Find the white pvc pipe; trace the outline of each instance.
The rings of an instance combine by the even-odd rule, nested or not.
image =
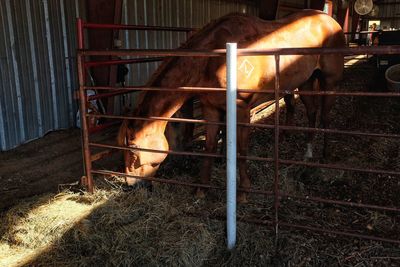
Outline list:
[[[226,43],[227,53],[227,85],[226,100],[227,108],[226,112],[227,124],[227,194],[227,246],[229,250],[233,249],[235,247],[236,239],[236,167],[236,159],[237,151],[236,147],[237,121],[236,103],[237,91],[237,43]]]

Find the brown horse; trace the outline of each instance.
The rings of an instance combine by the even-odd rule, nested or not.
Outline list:
[[[264,21],[256,17],[238,14],[232,14],[222,17],[207,25],[191,37],[181,48],[188,49],[210,50],[224,48],[227,42],[237,42],[239,48],[259,49],[301,47],[343,47],[345,39],[341,27],[329,16],[321,12],[313,10],[306,10],[276,21]],[[323,54],[325,55],[298,55],[282,56],[280,62],[280,90],[312,90],[314,81],[318,77],[321,90],[333,90],[342,77],[343,67],[343,56]],[[213,87],[226,87],[226,67],[225,58],[206,58],[174,57],[166,60],[150,80],[149,85],[170,88],[186,86]],[[167,122],[163,121],[145,121],[138,120],[124,122],[120,129],[117,143],[133,148],[168,150],[169,146],[164,134]],[[240,56],[238,60],[238,88],[260,90],[275,89],[275,61],[273,56],[262,56],[252,57]],[[152,91],[145,93],[135,116],[147,117],[152,116],[171,117],[187,100],[196,95],[192,93]],[[126,174],[138,176],[149,176],[154,175],[159,166],[166,158],[166,154],[138,151],[133,149],[124,153]],[[202,104],[204,120],[218,121],[226,106],[224,93],[196,93]],[[238,122],[250,122],[250,108],[259,103],[273,98],[270,94],[239,93],[237,100],[237,114]],[[214,125],[206,125],[206,152],[212,152],[216,150],[219,127]],[[317,108],[314,97],[303,96],[302,99],[306,107],[310,126],[315,128]],[[249,132],[248,127],[238,127],[238,152],[243,156],[247,155]],[[329,122],[329,112],[334,102],[334,98],[328,96],[323,98],[321,122],[326,127]],[[240,187],[249,188],[250,184],[245,160],[239,160]],[[201,169],[201,183],[209,183],[213,159],[206,158]],[[246,194],[238,194],[238,201],[246,202]],[[135,183],[137,179],[127,178],[128,185]],[[197,197],[204,197],[204,192],[198,188]],[[311,149],[311,137],[307,149]]]

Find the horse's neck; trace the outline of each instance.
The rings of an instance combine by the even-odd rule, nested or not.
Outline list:
[[[185,102],[190,96],[186,93],[174,92],[152,91],[154,92],[147,92],[142,101],[139,107],[140,110],[138,115],[145,118],[152,117],[162,117],[171,118],[182,106]],[[159,120],[155,120],[153,121],[141,121],[142,126],[147,132],[162,133],[164,132],[166,127],[167,121]]]

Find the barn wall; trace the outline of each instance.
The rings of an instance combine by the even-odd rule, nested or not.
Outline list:
[[[379,11],[378,18],[372,18],[374,17],[369,18],[372,20],[376,19],[380,19],[382,28],[386,27],[387,29],[392,28],[400,29],[400,16],[399,18],[400,10],[400,1],[397,1],[398,3],[394,4],[396,1],[390,0],[384,0],[379,2],[378,7],[379,7]]]
[[[1,0],[0,5],[0,140],[0,150],[7,150],[27,141],[40,137],[52,130],[73,126],[76,107],[72,95],[76,85],[75,44],[75,20],[79,13],[80,3],[74,0]]]
[[[77,86],[76,67],[76,59],[75,20],[77,16],[84,14],[84,5],[83,0],[0,0],[0,151],[7,150],[26,142],[41,137],[49,131],[75,126],[76,102],[73,98],[73,93]],[[257,14],[255,2],[212,0],[124,0],[123,23],[135,24],[173,26],[200,27],[209,21],[224,14],[235,11]],[[131,32],[121,34],[125,47],[138,48],[175,48],[186,39],[184,34],[169,33]],[[129,81],[133,84],[143,84],[158,64],[153,63],[136,66],[131,66]]]

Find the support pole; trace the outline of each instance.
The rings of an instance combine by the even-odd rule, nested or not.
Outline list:
[[[279,186],[279,126],[279,122],[280,108],[279,104],[280,96],[279,94],[280,90],[280,55],[275,55],[275,66],[276,70],[275,81],[275,130],[274,135],[275,139],[274,146],[274,208],[275,214],[274,218],[275,238],[275,247],[277,247],[279,228],[279,217],[278,215],[280,202],[279,204],[280,197]]]
[[[84,89],[85,81],[84,75],[83,58],[82,54],[78,54],[77,62],[78,68],[79,92],[80,114],[82,134],[83,156],[84,162],[85,172],[87,180],[85,181],[86,183],[87,189],[89,193],[94,193],[94,186],[93,179],[91,171],[92,171],[91,156],[89,144],[89,138],[87,118],[87,100],[86,93]]]
[[[80,114],[81,126],[83,163],[84,165],[86,179],[81,181],[87,188],[89,193],[94,193],[94,186],[93,177],[91,172],[92,168],[90,151],[89,142],[89,137],[87,119],[87,101],[86,92],[84,88],[86,84],[86,70],[84,66],[84,56],[78,53],[77,60],[78,73],[79,89],[79,102]],[[84,28],[82,19],[78,18],[77,21],[77,35],[78,49],[84,49]]]
[[[237,186],[236,177],[237,150],[236,146],[237,122],[236,102],[237,92],[237,43],[226,43],[227,53],[227,87],[226,98],[227,108],[226,112],[227,124],[227,246],[230,251],[235,247],[236,239],[236,190]]]

